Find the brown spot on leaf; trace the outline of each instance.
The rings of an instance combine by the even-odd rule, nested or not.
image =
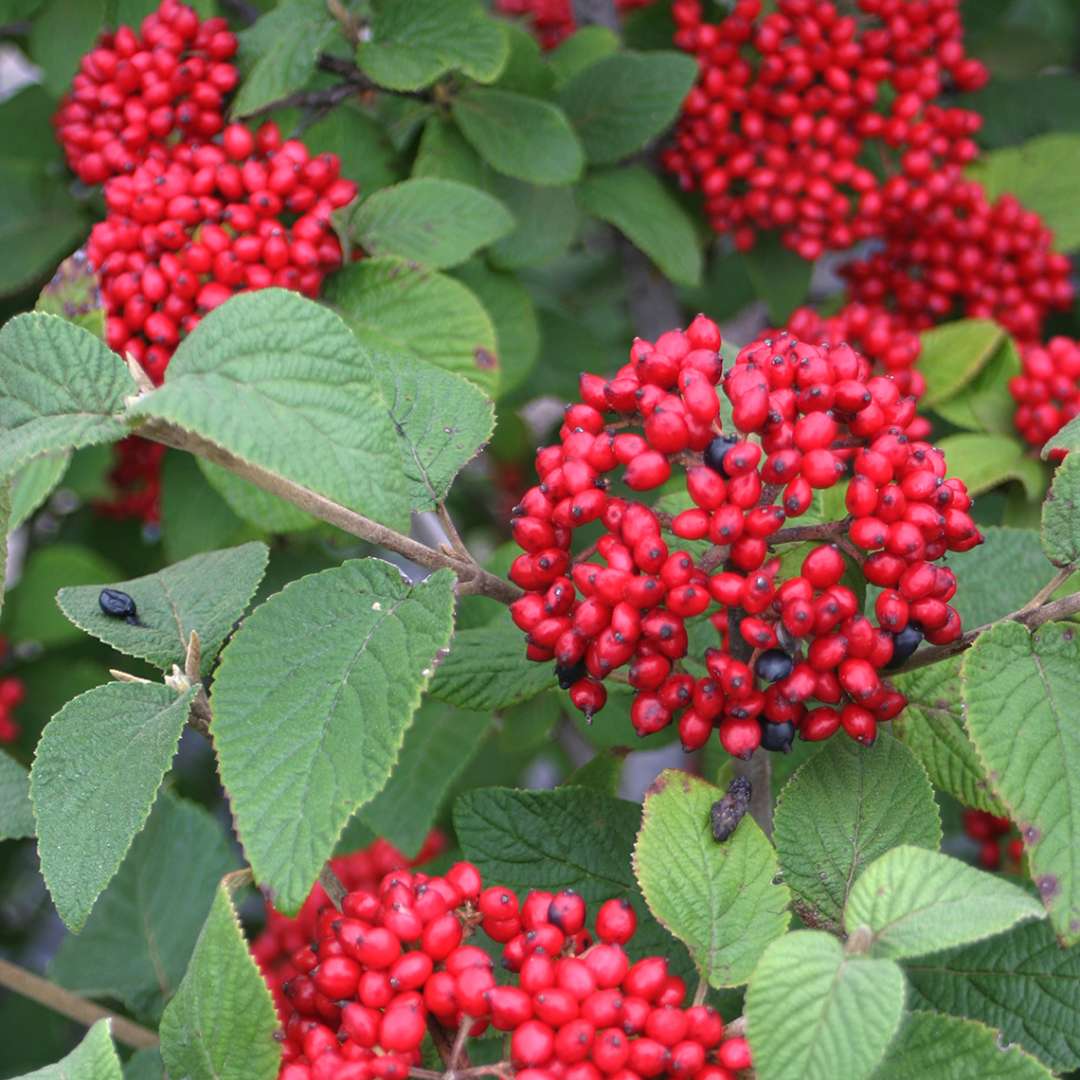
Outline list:
[[[1071,629],[1066,629],[1062,634],[1062,639],[1067,642],[1072,642],[1074,635],[1074,631]]]
[[[475,362],[477,367],[483,370],[492,370],[498,367],[498,360],[495,354],[482,346],[478,346],[474,351]]]
[[[660,794],[665,791],[668,783],[668,779],[665,772],[661,772],[647,789],[645,793],[646,796]]]
[[[1021,828],[1022,836],[1025,846],[1030,847],[1037,843],[1041,838],[1041,831],[1033,825],[1026,825]]]
[[[1048,900],[1055,896],[1060,890],[1060,886],[1057,876],[1050,874],[1038,876],[1035,882],[1043,899]]]

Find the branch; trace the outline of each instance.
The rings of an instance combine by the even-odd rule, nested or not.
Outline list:
[[[328,861],[323,867],[318,879],[331,902],[338,911],[342,911],[342,903],[348,891]]]
[[[113,1035],[117,1040],[137,1049],[158,1047],[158,1037],[153,1031],[103,1008],[76,994],[61,987],[10,962],[0,959],[0,985],[49,1009],[88,1027],[101,1019],[110,1019]]]
[[[1066,619],[1080,613],[1080,591],[1060,599],[1032,607],[1026,606],[999,619],[970,630],[956,641],[946,645],[919,650],[906,662],[890,674],[898,674],[917,669],[942,661],[959,654],[968,649],[981,634],[1004,622],[1018,622],[1032,631],[1048,622]]]
[[[429,570],[450,569],[458,576],[458,595],[480,594],[508,605],[522,595],[517,586],[479,567],[472,558],[438,551],[349,509],[303,486],[241,459],[219,446],[193,433],[163,421],[153,420],[135,429],[139,435],[211,461],[248,480],[261,489],[282,498],[314,516],[358,538],[395,552]]]
[[[771,838],[773,825],[772,768],[771,754],[758,747],[747,761],[737,757],[733,761],[733,775],[745,777],[751,785],[749,813],[765,834]],[[744,613],[741,608],[728,608],[729,618],[728,638],[731,656],[749,665],[753,653],[752,649],[742,636],[739,624]]]
[[[774,546],[787,543],[821,540],[831,541],[843,536],[846,532],[850,523],[850,517],[839,521],[811,524],[780,529],[768,538],[770,546]]]

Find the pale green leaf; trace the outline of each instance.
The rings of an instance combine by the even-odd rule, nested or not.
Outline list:
[[[475,385],[452,373],[418,360],[410,364],[375,362],[385,378],[383,390],[400,444],[410,506],[414,510],[432,510],[445,498],[460,470],[479,453],[494,432],[495,418],[493,405]]]
[[[687,214],[659,180],[643,166],[635,165],[591,174],[581,185],[580,194],[582,205],[592,215],[613,225],[652,260],[667,277],[679,284],[694,285],[699,282],[702,270],[702,257],[695,226]]]
[[[412,168],[412,177],[427,178],[439,178],[459,182],[479,188],[486,188],[488,169],[478,155],[460,133],[451,119],[440,114],[434,114],[425,122]]]
[[[360,811],[359,817],[376,834],[387,840],[411,859],[419,852],[442,807],[448,791],[475,755],[491,727],[491,717],[486,714],[457,710],[436,701],[428,701],[420,707],[407,734],[397,763],[386,787]]]
[[[920,338],[921,348],[917,367],[926,380],[926,390],[921,402],[930,408],[954,396],[971,382],[1007,342],[1008,335],[998,323],[987,319],[965,319],[944,324],[923,332]]]
[[[609,28],[596,25],[588,25],[578,29],[549,53],[548,61],[555,74],[556,84],[561,86],[589,67],[618,51],[619,41],[618,35]]]
[[[787,934],[769,946],[751,978],[744,1006],[757,1080],[863,1080],[871,1075],[883,1056],[902,1019],[905,993],[902,971],[894,961],[845,955],[839,940],[821,931],[800,931]]]
[[[318,524],[318,520],[293,504],[257,486],[248,480],[202,457],[196,459],[198,467],[205,479],[236,517],[265,532],[274,533],[297,532],[313,528]]]
[[[251,614],[223,652],[212,690],[212,730],[222,781],[228,791],[239,837],[259,884],[273,889],[278,907],[293,912],[300,906],[349,817],[383,788],[396,761],[408,726],[432,671],[436,654],[448,644],[452,627],[453,575],[441,570],[417,586],[406,582],[396,567],[375,559],[355,560],[292,582]]]
[[[1016,432],[1014,418],[1016,403],[1009,391],[1009,381],[1021,371],[1020,355],[1012,337],[1006,337],[982,368],[963,389],[947,399],[937,402],[933,408],[938,415],[957,427],[975,431],[987,431],[1009,436]]]
[[[1020,146],[1004,148],[983,154],[968,168],[968,173],[985,187],[988,199],[993,200],[1006,193],[1015,196],[1023,207],[1038,214],[1053,232],[1056,249],[1069,251],[1080,245],[1080,216],[1072,180],[1080,168],[1080,134],[1058,132],[1037,137]]]
[[[238,863],[220,824],[205,809],[163,790],[143,831],[138,835],[112,883],[102,895],[81,933],[67,936],[50,964],[49,975],[55,982],[84,996],[120,1000],[136,1015],[157,1022],[165,1006],[180,984],[219,880]]]
[[[892,723],[893,734],[917,756],[935,787],[951,795],[964,805],[998,815],[1005,813],[985,777],[976,752],[965,730],[959,658],[951,658],[891,678],[894,684],[907,698],[907,707]]]
[[[328,301],[336,307],[364,349],[389,364],[407,364],[414,357],[469,379],[490,393],[497,385],[499,373],[495,328],[480,302],[464,285],[444,275],[412,265],[401,259],[388,256],[363,260],[338,273],[325,291]]]
[[[775,811],[774,840],[785,880],[802,904],[834,926],[840,923],[844,906],[858,875],[879,856],[902,841],[936,850],[941,840],[940,820],[931,784],[912,752],[884,732],[872,747],[864,747],[849,739],[831,739],[799,769],[781,792]]]
[[[766,945],[786,932],[791,895],[787,885],[775,881],[779,868],[775,850],[759,827],[748,815],[728,840],[719,844],[712,835],[709,809],[724,796],[721,790],[688,773],[671,769],[663,771],[646,793],[641,826],[634,852],[634,871],[648,906],[660,923],[686,944],[702,976],[715,988],[745,984]]]
[[[0,840],[21,838],[33,836],[35,832],[35,824],[29,794],[29,774],[26,768],[5,753],[0,753]]]
[[[1080,728],[1073,720],[1080,691],[1080,649],[1073,626],[1051,622],[1032,635],[1021,625],[1008,621],[979,636],[964,658],[962,673],[968,730],[994,789],[1021,831],[1032,875],[1060,939],[1069,945],[1080,941],[1080,800],[1075,794],[1080,788]]]
[[[561,185],[574,182],[580,177],[584,164],[584,151],[565,114],[554,104],[508,91],[478,87],[469,89],[454,97],[451,107],[453,116],[465,137],[487,163],[500,172],[538,185]]]
[[[995,935],[1024,920],[1045,917],[1040,902],[1016,885],[944,854],[901,844],[874,861],[857,879],[845,906],[844,925],[849,934],[864,926],[873,933],[872,953],[897,958],[915,957]]]
[[[122,1080],[121,1064],[110,1034],[110,1021],[103,1019],[96,1022],[76,1048],[63,1059],[55,1064],[23,1074],[16,1080]]]
[[[1060,1072],[1080,1067],[1080,950],[1061,948],[1048,921],[1025,923],[1003,934],[966,946],[904,963],[915,1006],[968,1017],[999,1029],[1008,1041],[1019,1043]]]
[[[0,330],[0,475],[10,474],[39,454],[112,441],[128,433],[120,417],[126,396],[135,393],[135,385],[122,360],[90,332],[56,316],[37,313],[17,315]]]
[[[459,796],[454,809],[454,829],[465,856],[477,865],[485,879],[505,884],[523,894],[532,889],[556,892],[567,888],[579,893],[591,908],[610,898],[629,898],[638,917],[638,929],[627,948],[633,958],[658,954],[668,958],[672,972],[691,979],[694,968],[684,949],[653,917],[637,888],[632,869],[632,850],[641,818],[641,806],[588,788],[563,786],[553,791],[532,791],[503,788],[477,788]]]
[[[191,431],[239,457],[387,524],[402,525],[408,516],[392,429],[368,356],[341,319],[325,307],[288,290],[274,288],[238,295],[207,315],[179,347],[170,362],[166,383],[137,402],[132,411],[136,417],[163,419]]]
[[[244,117],[304,87],[315,73],[316,61],[320,50],[333,39],[338,28],[324,0],[282,0],[276,7],[260,16],[250,27],[239,34],[239,59],[246,71],[231,106],[232,115]]]
[[[10,514],[8,520],[8,530],[12,531],[34,514],[49,496],[67,470],[71,455],[65,451],[42,455],[31,460],[13,479]]]
[[[226,876],[218,887],[189,965],[177,993],[165,1011],[160,1030],[162,1056],[170,1076],[187,1080],[275,1080],[282,1052],[273,1036],[279,1025],[271,997],[249,950],[233,904],[233,890],[249,876],[245,873]]]
[[[432,696],[461,708],[488,711],[501,709],[526,701],[554,685],[554,668],[552,664],[539,664],[526,659],[524,638],[505,614],[491,624],[455,633],[449,653],[440,663],[430,689]]]
[[[370,40],[361,43],[357,51],[357,61],[362,70],[378,84],[393,90],[415,90],[430,84],[448,71],[459,70],[478,82],[490,82],[497,78],[508,60],[509,46],[504,27],[481,10],[476,0],[441,0],[436,4],[421,4],[411,0],[376,0]]]
[[[1004,1045],[998,1031],[974,1021],[928,1012],[917,1011],[907,1015],[881,1066],[873,1075],[873,1080],[914,1080],[918,1078],[937,1080],[1051,1080],[1051,1073],[1036,1059],[1017,1046]]]
[[[1022,484],[1030,499],[1040,498],[1046,486],[1046,471],[1038,462],[1027,456],[1026,450],[1017,439],[996,434],[961,433],[948,436],[940,440],[937,444],[946,457],[950,474],[964,481],[970,494],[975,496],[1010,480],[1017,480]]]
[[[377,192],[359,204],[349,220],[350,234],[371,255],[394,255],[437,269],[451,267],[465,261],[476,251],[511,233],[515,225],[513,216],[499,201],[477,187],[447,179],[423,177],[405,181]]]
[[[234,548],[197,555],[152,574],[134,580],[61,588],[56,601],[71,623],[121,652],[143,659],[168,672],[175,663],[183,667],[191,632],[196,630],[201,646],[203,671],[210,671],[221,644],[243,614],[265,572],[269,551],[264,543],[254,542]],[[98,599],[104,586],[128,593],[135,600],[139,626],[103,613]]]
[[[63,543],[58,543],[32,552],[17,586],[12,589],[8,599],[10,607],[7,623],[7,632],[14,641],[34,641],[46,646],[55,646],[82,639],[82,632],[67,620],[57,606],[55,600],[58,589],[65,585],[80,585],[115,578],[119,573],[116,567],[91,549]]]
[[[643,148],[650,140],[659,135],[672,123],[699,72],[694,57],[673,50],[642,53],[620,52],[589,65],[568,81],[560,92],[560,101],[581,139],[590,162],[596,164],[611,164]]]
[[[86,692],[66,704],[44,729],[31,770],[31,795],[37,827],[38,849],[42,872],[60,917],[72,930],[82,929],[98,896],[112,880],[138,832],[145,825],[158,790],[174,756],[195,690],[179,695],[162,685],[147,683],[110,683]]]
[[[1080,561],[1080,456],[1070,453],[1057,469],[1042,508],[1042,544],[1047,558],[1057,567],[1073,567]]]

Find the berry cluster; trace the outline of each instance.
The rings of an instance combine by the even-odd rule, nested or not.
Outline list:
[[[107,216],[92,231],[86,253],[99,278],[107,319],[107,342],[114,350],[134,357],[158,384],[176,347],[206,313],[238,292],[278,286],[317,296],[325,274],[341,265],[342,253],[329,216],[356,196],[356,184],[341,177],[336,154],[311,155],[301,141],[283,138],[276,125],[267,122],[256,132],[224,121],[225,98],[237,85],[237,71],[229,61],[238,44],[222,19],[200,21],[193,9],[175,0],[164,0],[143,22],[140,35],[127,26],[104,36],[84,59],[54,123],[71,168],[87,183],[103,182]],[[161,450],[133,437],[120,442],[111,476],[115,496],[101,507],[109,515],[158,520]]]
[[[597,910],[593,934],[586,929],[587,911],[583,898],[572,892],[530,892],[522,904],[510,888],[485,885],[473,864],[457,863],[442,877],[400,870],[384,877],[375,890],[352,890],[343,900],[341,914],[331,909],[320,914],[313,939],[294,954],[293,963],[301,972],[283,987],[292,1011],[284,1024],[282,1080],[402,1080],[420,1059],[420,1046],[429,1028],[460,1034],[447,1052],[451,1069],[458,1063],[463,1040],[491,1029],[508,1034],[508,1059],[499,1070],[525,1080],[602,1080],[603,1076],[729,1080],[752,1064],[746,1039],[725,1034],[723,1019],[707,1005],[684,1006],[686,987],[658,955],[631,961],[625,948],[636,930],[636,915],[627,901],[607,900]],[[479,929],[498,945],[510,982],[498,982],[491,953],[468,940]]]
[[[571,0],[496,0],[495,8],[500,14],[525,17],[543,48],[551,50],[572,34],[577,28],[573,13]],[[616,9],[621,14],[649,5],[654,0],[616,0]]]
[[[1045,345],[1031,344],[1021,348],[1022,372],[1010,380],[1009,389],[1017,405],[1014,421],[1019,432],[1029,444],[1040,447],[1062,427],[1080,413],[1080,342],[1061,336],[1055,336]]]
[[[251,951],[274,997],[279,1015],[285,1021],[292,1010],[282,990],[283,985],[301,973],[290,958],[315,941],[320,918],[324,911],[332,909],[332,904],[321,884],[316,883],[296,916],[292,918],[281,913],[267,901],[265,906],[266,926],[252,944]],[[410,860],[381,837],[367,848],[332,859],[330,865],[337,878],[350,891],[359,890],[372,891],[385,876],[396,871],[425,864],[444,850],[447,841],[440,831],[433,830],[414,859]]]
[[[843,250],[879,232],[885,197],[878,179],[865,163],[869,151],[895,162],[901,175],[919,183],[946,166],[957,170],[975,157],[977,149],[972,137],[981,120],[975,112],[933,104],[946,88],[977,90],[988,78],[983,64],[965,55],[957,0],[857,0],[858,14],[842,14],[831,0],[778,0],[775,10],[762,17],[762,0],[740,0],[717,22],[706,21],[703,0],[675,0],[676,45],[698,57],[699,81],[686,100],[674,143],[662,157],[685,189],[701,189],[713,229],[731,233],[738,248],[751,249],[760,230],[777,229],[785,245],[811,261],[828,249]],[[883,98],[892,99],[886,111],[880,109]]]
[[[567,408],[558,444],[540,449],[535,460],[540,483],[524,494],[513,521],[513,536],[524,552],[513,562],[509,576],[527,593],[510,607],[515,623],[526,633],[528,658],[550,663],[576,706],[590,716],[607,701],[603,680],[624,665],[635,696],[630,719],[640,736],[676,723],[685,749],[702,747],[715,727],[727,752],[748,757],[756,748],[787,749],[797,729],[803,739],[825,739],[840,728],[861,742],[873,742],[877,723],[895,717],[906,701],[878,672],[903,662],[923,639],[942,645],[961,635],[960,617],[948,603],[957,588],[954,574],[936,562],[948,551],[964,551],[981,542],[963,482],[947,478],[942,452],[908,434],[916,403],[847,345],[812,347],[784,333],[745,348],[722,379],[732,412],[732,431],[725,434],[720,419],[720,335],[715,323],[699,315],[688,329],[633,343],[630,362],[610,380],[583,374],[580,402]],[[785,521],[807,514],[819,493],[845,479],[848,518],[784,530]],[[687,508],[672,515],[631,497],[667,485],[675,462],[684,465]],[[688,656],[690,633],[706,617],[719,634],[719,647],[705,650],[704,673],[685,670],[702,662]],[[771,547],[794,542],[825,541],[807,551],[797,575],[785,576]],[[848,572],[880,589],[874,605],[877,625],[863,614],[857,593],[843,580]],[[573,531],[589,524],[598,537],[580,556],[572,552]],[[628,498],[612,493],[607,475],[620,467]]]
[[[139,34],[126,25],[102,36],[94,48],[82,58],[79,70],[53,121],[70,167],[85,184],[98,184],[111,177],[129,173],[142,161],[149,147],[174,141],[203,142],[218,134],[224,127],[225,98],[239,81],[236,69],[229,61],[237,51],[237,40],[221,17],[200,21],[194,10],[176,0],[162,0],[159,9],[145,17]]]
[[[336,154],[311,155],[300,140],[284,140],[275,123],[265,123],[255,134],[237,123],[226,127],[221,142],[154,147],[130,175],[115,177],[105,184],[106,218],[92,228],[88,256],[99,273],[107,314],[107,342],[114,350],[134,356],[156,383],[162,380],[166,366],[182,336],[190,332],[204,315],[237,292],[277,286],[317,296],[325,274],[341,265],[341,247],[329,223],[332,212],[354,199],[357,185],[340,177]]]
[[[1018,836],[1009,836],[1015,831],[1012,822],[1006,817],[999,817],[984,811],[969,808],[964,810],[963,817],[964,830],[967,836],[979,843],[979,861],[984,868],[993,871],[1000,869],[1004,858],[1011,867],[1018,866],[1023,855],[1023,840]]]

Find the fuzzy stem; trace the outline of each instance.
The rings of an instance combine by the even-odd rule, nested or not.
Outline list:
[[[342,903],[348,891],[328,861],[321,871],[318,879],[328,897],[338,911],[342,911]]]
[[[0,960],[0,985],[49,1009],[88,1027],[101,1019],[110,1019],[112,1035],[119,1041],[136,1049],[157,1047],[159,1043],[157,1035],[149,1029],[100,1007],[83,997],[59,986],[8,961]]]

